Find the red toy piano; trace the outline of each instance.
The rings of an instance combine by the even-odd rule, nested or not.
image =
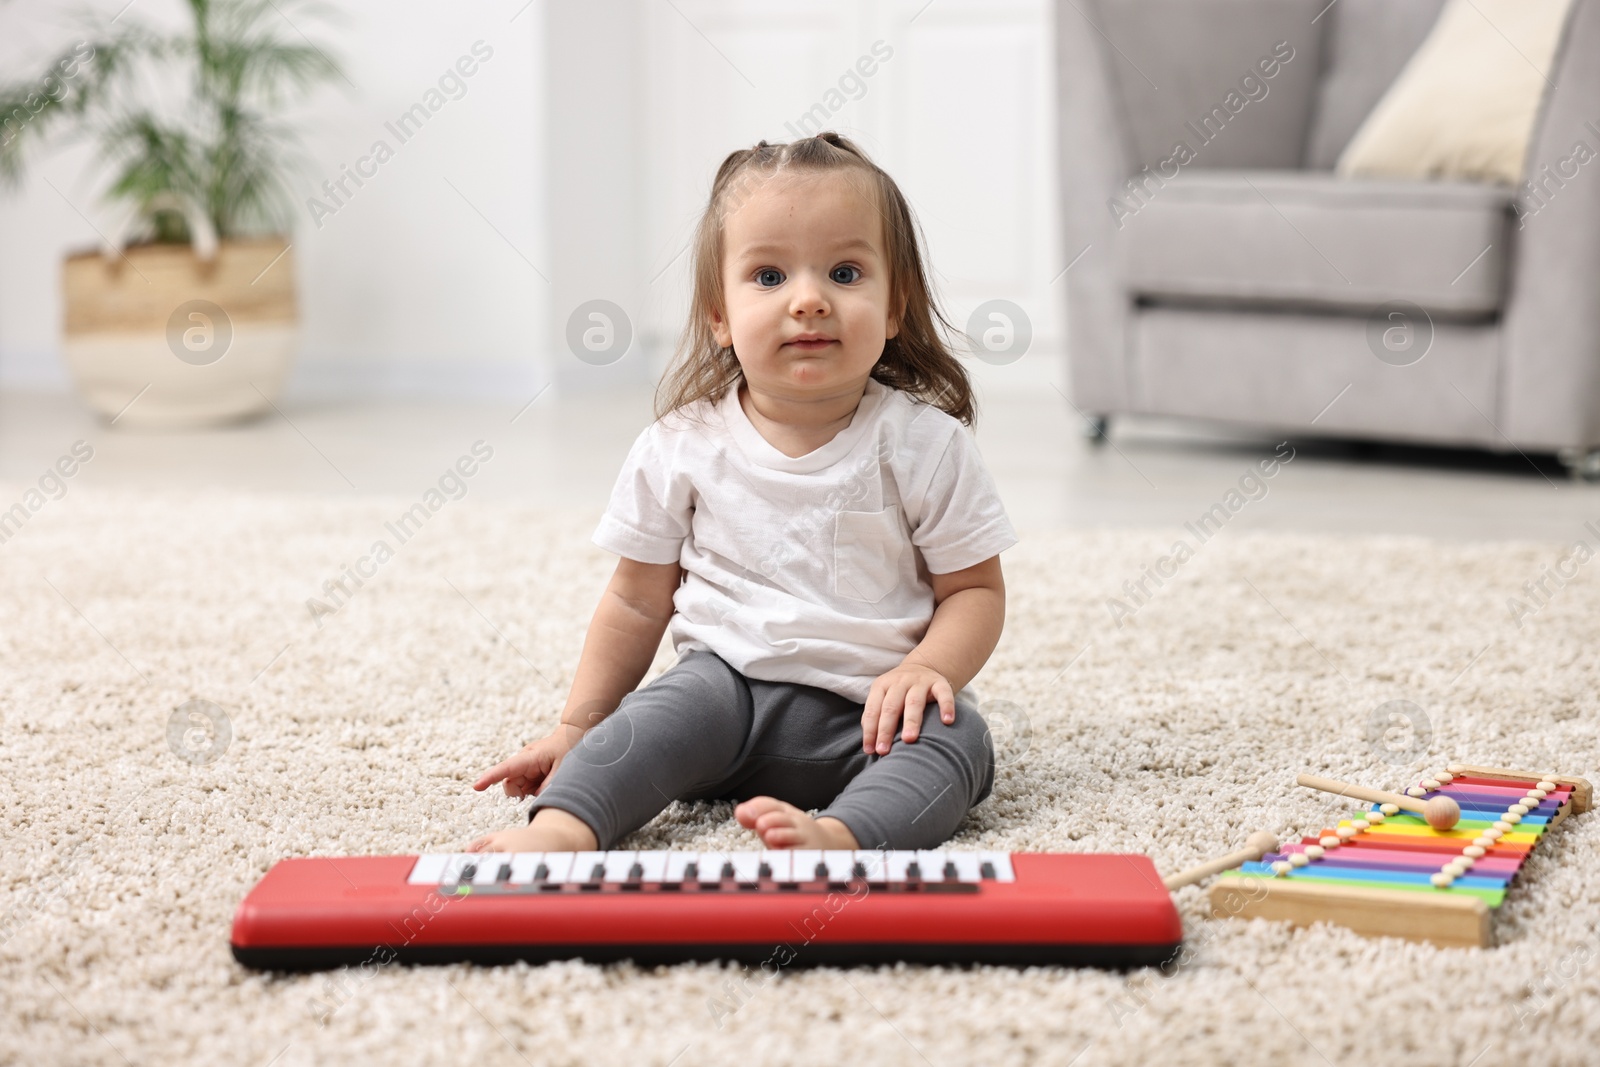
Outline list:
[[[395,961],[420,963],[630,959],[642,965],[699,960],[730,960],[771,965],[907,963],[1136,966],[1160,964],[1176,956],[1183,930],[1170,895],[1149,859],[1140,855],[1015,853],[984,851],[640,851],[454,854],[290,859],[277,863],[239,905],[232,930],[232,953],[241,964],[261,969],[298,970]]]

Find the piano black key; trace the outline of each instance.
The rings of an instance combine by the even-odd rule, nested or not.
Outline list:
[[[736,876],[735,867],[731,861],[725,861],[721,871],[721,878],[725,880],[733,880]]]
[[[478,866],[474,863],[467,863],[460,870],[457,880],[458,883],[469,883],[475,878]]]
[[[562,888],[559,882],[550,881],[552,871],[546,862],[540,862],[533,871],[532,887],[535,891],[546,892],[559,892]]]
[[[980,864],[980,873],[981,877],[987,880],[993,880],[997,878],[996,870],[992,862],[985,861]]]
[[[773,871],[770,865],[765,862],[761,862],[758,867],[758,877],[769,879],[773,877]]]
[[[621,884],[621,888],[626,891],[637,891],[642,889],[642,880],[644,872],[642,863],[635,862],[629,869],[626,881]]]
[[[864,863],[858,861],[853,864],[852,873],[853,877],[865,880],[868,876],[867,868]]]
[[[958,881],[960,877],[960,873],[954,861],[947,861],[943,870],[945,880],[950,881]]]
[[[818,862],[815,867],[814,874],[814,880],[826,882],[829,874],[826,862]]]
[[[496,876],[497,883],[504,883],[509,882],[512,872],[512,866],[510,862],[504,862],[500,868]]]
[[[922,876],[919,862],[913,861],[907,865],[906,872],[906,877],[908,881],[919,881]]]

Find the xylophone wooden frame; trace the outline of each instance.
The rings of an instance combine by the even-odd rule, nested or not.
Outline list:
[[[1349,928],[1364,936],[1389,936],[1447,946],[1487,947],[1493,944],[1490,906],[1483,900],[1474,897],[1341,886],[1325,883],[1253,878],[1246,880],[1224,878],[1210,886],[1209,897],[1214,915],[1286,921],[1299,928],[1323,921]],[[1549,781],[1572,787],[1571,797],[1545,827],[1551,830],[1569,815],[1589,811],[1593,804],[1593,786],[1585,778],[1465,764],[1451,764],[1447,769],[1451,774],[1521,781]]]

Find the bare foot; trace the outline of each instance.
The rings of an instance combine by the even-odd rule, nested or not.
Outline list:
[[[757,833],[768,849],[793,849],[798,848],[855,850],[860,847],[853,833],[840,821],[831,817],[814,818],[795,806],[768,796],[761,796],[746,801],[736,807],[734,815],[740,824]]]
[[[594,832],[581,820],[567,812],[556,808],[540,808],[531,823],[523,827],[497,832],[480,837],[466,846],[466,852],[530,852],[553,851],[588,851],[596,849],[598,843]]]

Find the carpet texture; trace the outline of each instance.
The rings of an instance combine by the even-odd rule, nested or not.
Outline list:
[[[1600,1054],[1600,813],[1568,821],[1537,851],[1495,919],[1497,947],[1447,950],[1314,928],[1207,918],[1200,888],[1178,893],[1191,954],[1172,972],[918,967],[784,972],[769,984],[719,965],[389,968],[370,975],[273,977],[235,966],[226,944],[234,906],[271,863],[286,856],[441,851],[519,819],[517,804],[469,790],[474,775],[554,723],[610,560],[586,541],[594,518],[449,503],[403,545],[386,526],[414,502],[110,494],[75,488],[0,547],[0,988],[0,1063],[173,1064],[453,1063],[627,1065],[871,1062],[875,1064],[1583,1064]],[[978,681],[1003,759],[993,796],[973,811],[957,839],[968,848],[1143,851],[1168,872],[1232,848],[1258,827],[1285,834],[1321,828],[1343,803],[1291,785],[1302,769],[1392,789],[1451,760],[1594,775],[1600,588],[1584,566],[1541,606],[1522,591],[1565,554],[1562,546],[1256,536],[1225,530],[1115,621],[1105,602],[1169,551],[1173,533],[1031,533],[1006,557],[1011,607],[1003,644]],[[629,846],[752,847],[725,805],[673,806]],[[396,551],[348,602],[314,620],[305,603],[382,538]],[[172,711],[197,698],[221,707],[229,740],[205,763],[208,732]],[[1416,704],[1409,722],[1377,711],[1392,700]]]

